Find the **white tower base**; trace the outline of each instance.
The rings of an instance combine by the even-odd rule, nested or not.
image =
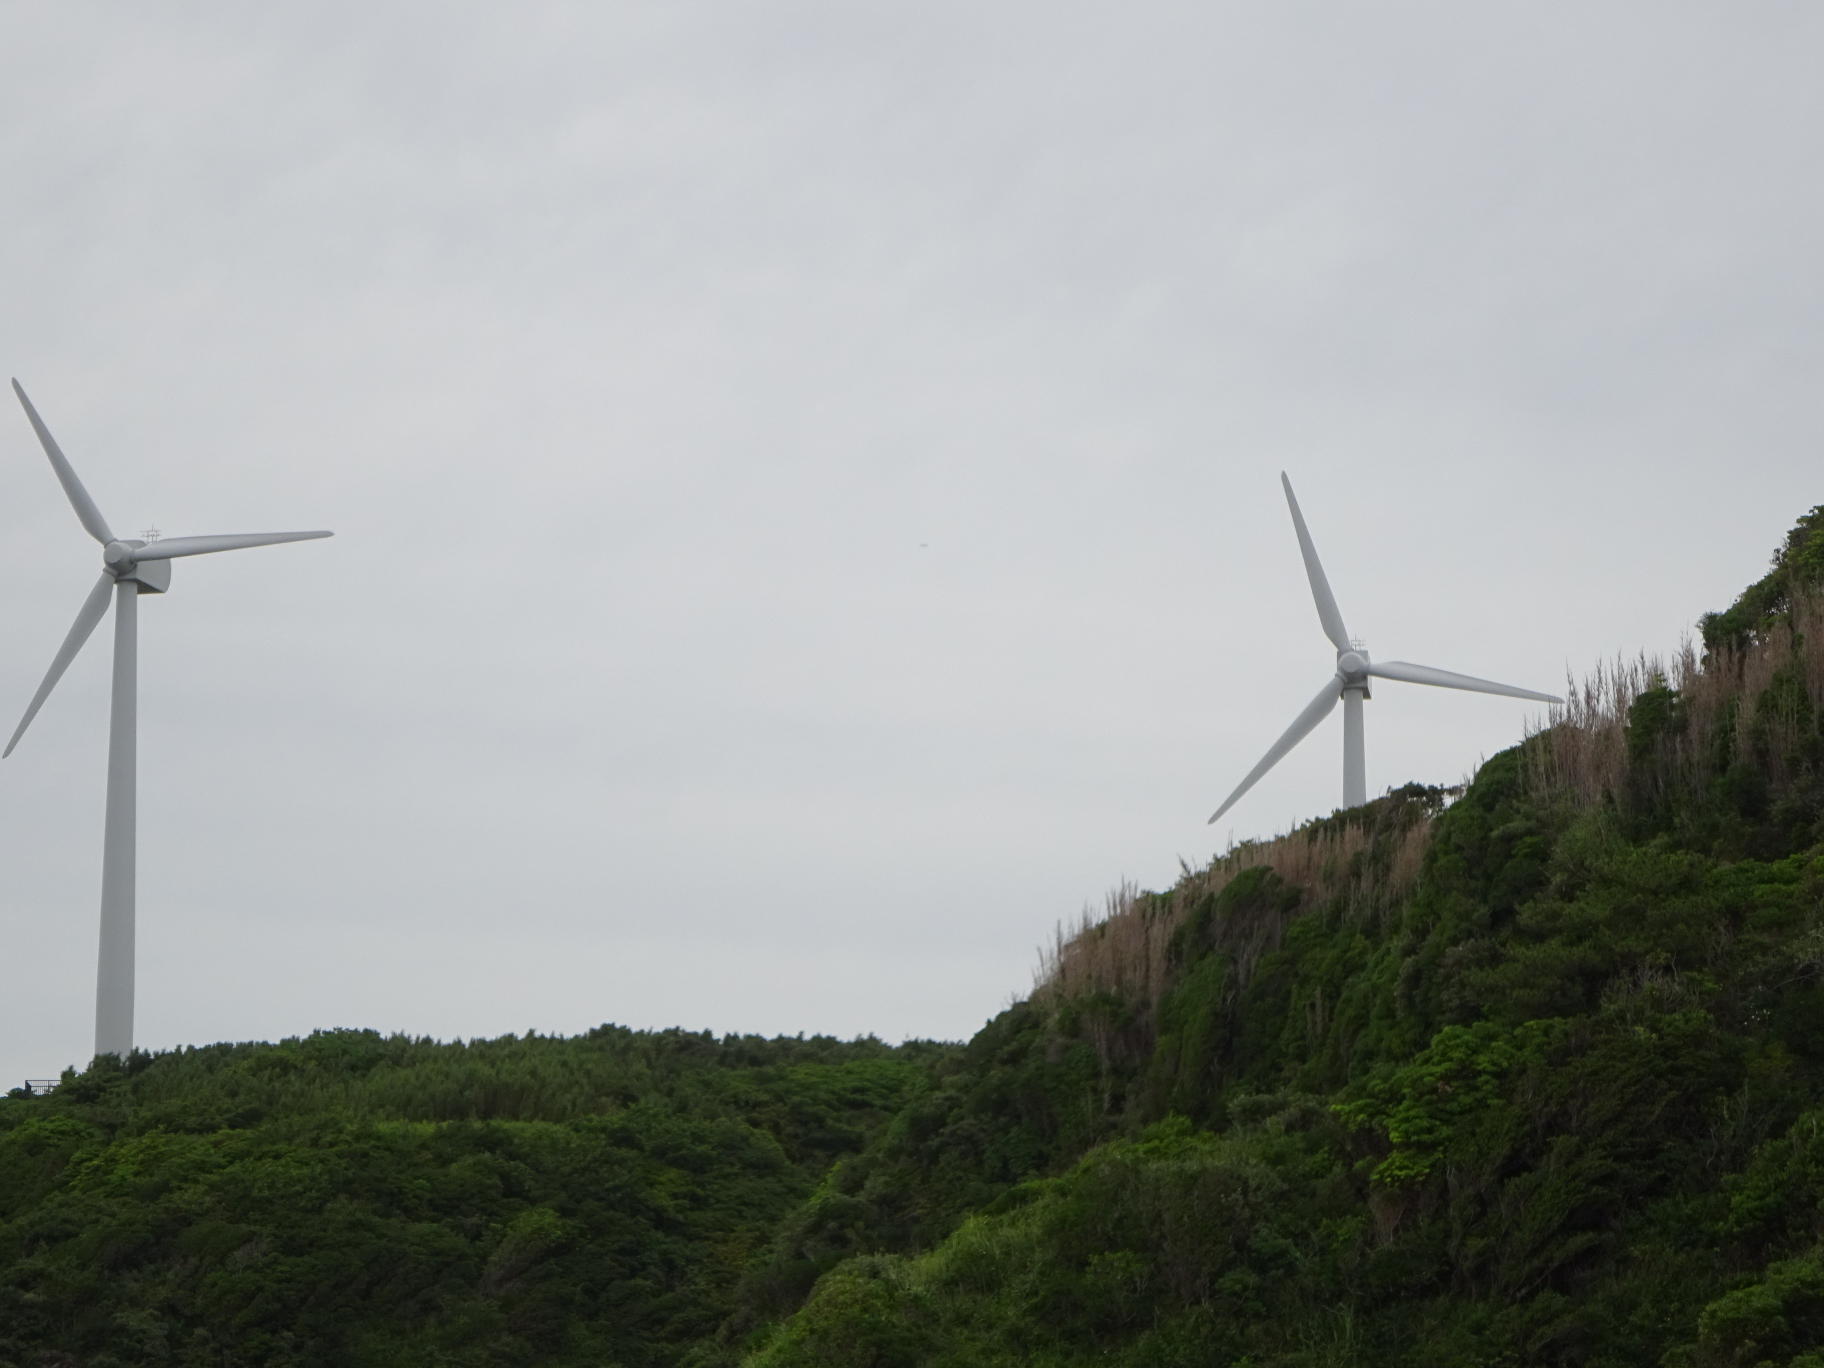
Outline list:
[[[96,1011],[95,1056],[113,1054],[124,1060],[132,1050],[135,982],[136,746],[137,600],[142,586],[125,578],[116,584],[115,632]]]
[[[1343,770],[1344,808],[1356,808],[1366,803],[1365,757],[1363,707],[1366,689],[1348,688],[1343,691],[1342,698],[1344,709],[1344,759]]]

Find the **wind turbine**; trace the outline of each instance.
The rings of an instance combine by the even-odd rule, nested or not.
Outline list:
[[[1335,673],[1208,821],[1213,824],[1332,711],[1340,698],[1344,705],[1344,807],[1357,807],[1366,802],[1362,703],[1369,697],[1371,677],[1562,704],[1560,697],[1427,666],[1398,661],[1372,661],[1363,642],[1348,635],[1287,476],[1282,471],[1281,477],[1322,628],[1337,650]]]
[[[111,595],[116,606],[96,1012],[95,1055],[127,1056],[132,1049],[135,949],[137,596],[167,591],[174,558],[331,536],[328,531],[198,536],[152,541],[116,537],[15,378],[13,388],[82,526],[103,547],[104,568],[0,758],[10,755],[49,694],[104,616]]]

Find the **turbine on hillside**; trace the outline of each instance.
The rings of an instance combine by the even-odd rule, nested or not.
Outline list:
[[[12,385],[82,526],[103,548],[104,567],[1,757],[10,755],[49,694],[105,614],[111,594],[116,608],[96,1016],[95,1055],[128,1056],[132,1047],[135,946],[137,596],[167,591],[174,558],[331,536],[327,531],[185,537],[154,541],[116,538],[16,379]]]
[[[1362,703],[1370,696],[1369,681],[1372,677],[1515,697],[1560,705],[1560,697],[1426,666],[1397,661],[1372,662],[1364,644],[1348,635],[1287,476],[1282,472],[1282,481],[1322,627],[1337,651],[1335,673],[1208,821],[1217,821],[1269,770],[1332,711],[1340,698],[1344,704],[1344,807],[1357,807],[1366,802]]]

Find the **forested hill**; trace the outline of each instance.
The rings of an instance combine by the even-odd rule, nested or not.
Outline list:
[[[274,1045],[232,1045],[107,1061],[46,1096],[0,1100],[0,1366],[114,1368],[118,1365],[674,1364],[692,1344],[712,1340],[742,1272],[838,1157],[855,1151],[920,1086],[928,1065],[956,1047],[601,1029],[577,1039],[516,1037],[454,1045],[341,1030]]]
[[[962,1047],[707,1038],[677,1032],[443,1046],[350,1033],[150,1057],[69,1079],[53,1096],[0,1101],[0,1364],[582,1364],[858,1368],[1545,1365],[1824,1368],[1824,507],[1792,529],[1768,574],[1703,623],[1703,646],[1598,670],[1551,727],[1490,760],[1463,792],[1410,786],[1272,841],[1241,846],[1162,892],[1128,890],[1047,953],[1039,987]]]

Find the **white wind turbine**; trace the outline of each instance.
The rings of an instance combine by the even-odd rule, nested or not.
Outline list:
[[[1,757],[10,755],[53,688],[104,616],[111,595],[116,608],[96,1016],[95,1054],[126,1057],[132,1049],[135,949],[137,596],[167,591],[174,558],[331,536],[328,531],[198,536],[154,541],[116,538],[16,379],[12,385],[82,526],[103,548],[104,567]]]
[[[1366,802],[1362,702],[1370,696],[1369,679],[1373,677],[1562,704],[1559,697],[1427,666],[1398,661],[1372,661],[1363,642],[1348,635],[1287,476],[1281,477],[1319,616],[1325,633],[1337,649],[1335,673],[1208,821],[1214,823],[1303,738],[1331,713],[1340,698],[1344,704],[1344,807],[1357,807]]]

